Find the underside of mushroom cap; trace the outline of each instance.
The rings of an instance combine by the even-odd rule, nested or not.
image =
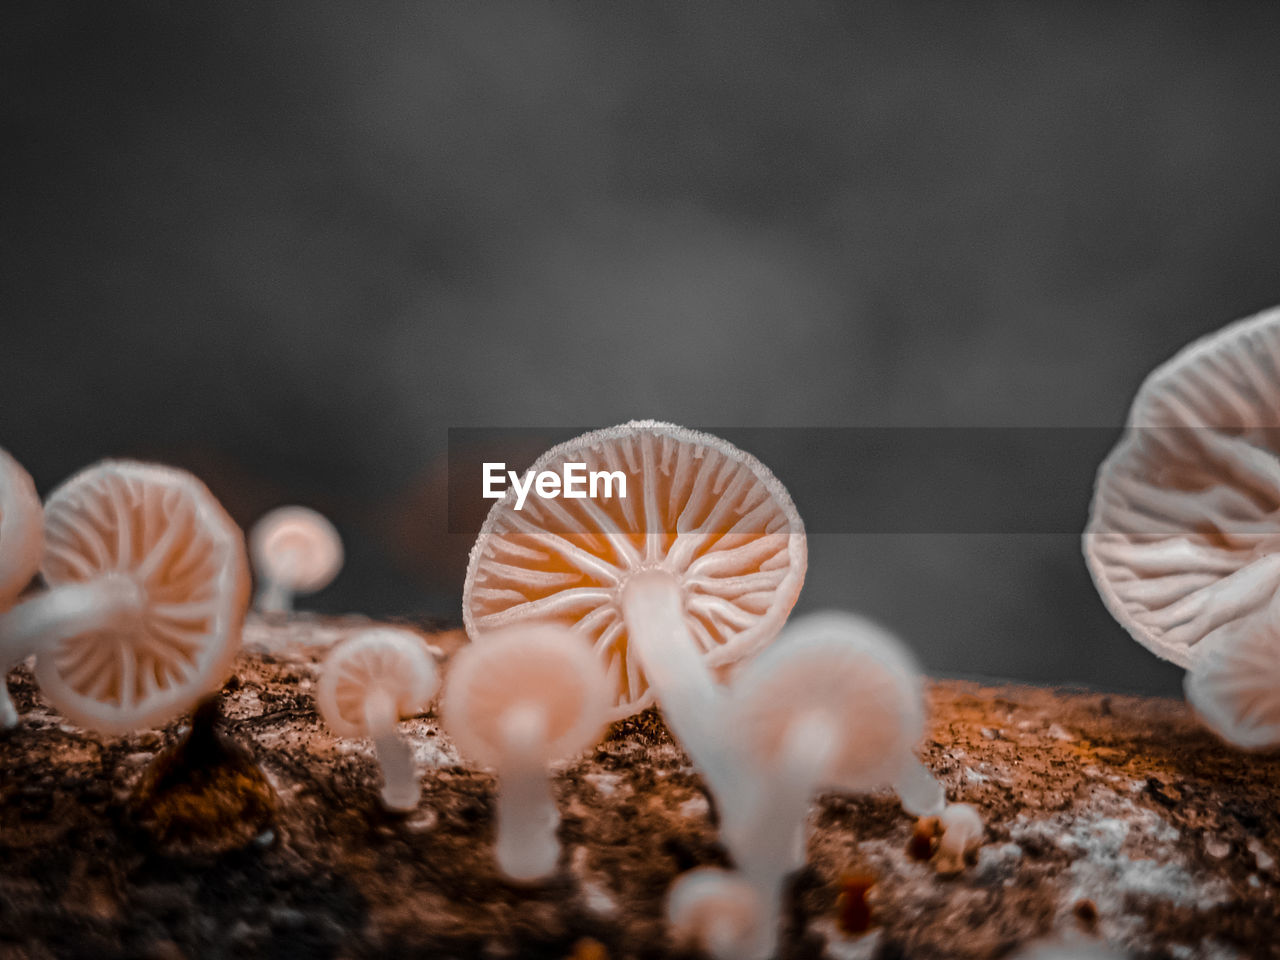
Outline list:
[[[1254,750],[1267,749],[1280,745],[1280,624],[1273,618],[1280,614],[1279,594],[1266,611],[1269,615],[1267,622],[1238,623],[1204,644],[1184,680],[1187,699],[1207,726],[1225,740],[1241,748]]]
[[[766,770],[777,768],[792,724],[805,714],[823,718],[840,737],[821,783],[829,788],[853,791],[867,790],[892,783],[924,732],[923,686],[912,654],[887,630],[866,618],[844,612],[830,611],[806,615],[789,623],[776,643],[740,670],[733,683],[733,702],[728,726]]]
[[[444,725],[463,753],[488,766],[500,766],[505,754],[503,717],[513,706],[536,706],[544,724],[545,755],[536,759],[545,763],[572,756],[594,743],[607,721],[609,701],[606,676],[597,659],[576,635],[563,626],[545,623],[516,626],[482,635],[455,656],[441,704]]]
[[[803,525],[785,488],[760,461],[716,437],[657,421],[635,421],[612,428],[591,432],[545,452],[530,470],[560,472],[566,463],[583,463],[586,471],[622,472],[626,479],[627,496],[545,499],[530,496],[520,511],[512,488],[491,509],[471,553],[463,597],[464,622],[470,637],[518,622],[551,621],[573,627],[594,649],[609,673],[614,720],[630,715],[654,702],[642,669],[630,651],[620,601],[623,584],[638,570],[663,569],[678,581],[691,634],[709,667],[729,664],[757,651],[775,636],[799,595],[807,563]]]
[[[1202,643],[1256,618],[1280,587],[1280,308],[1239,321],[1189,346],[1149,375],[1134,400],[1125,433],[1099,469],[1083,549],[1092,578],[1108,609],[1133,637],[1160,656],[1186,668],[1194,662]]]
[[[91,581],[111,574],[137,583],[145,602],[134,629],[105,629],[70,637],[37,655],[35,673],[42,690],[58,710],[78,724],[110,734],[166,723],[222,684],[239,649],[242,623],[249,596],[248,567],[242,533],[202,482],[183,470],[132,461],[103,461],[73,476],[49,495],[45,505],[45,549],[41,571],[50,587]]]
[[[368,735],[365,706],[370,693],[382,692],[392,697],[397,717],[412,716],[425,710],[439,688],[439,673],[424,640],[414,632],[398,628],[380,627],[362,631],[336,645],[325,658],[316,692],[317,705],[327,725],[341,736],[356,738]]]
[[[8,452],[0,448],[0,610],[5,610],[32,580],[40,565],[43,541],[42,506],[30,475]]]

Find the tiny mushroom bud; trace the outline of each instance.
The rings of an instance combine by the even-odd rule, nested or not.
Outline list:
[[[0,448],[0,613],[10,608],[24,589],[29,585],[39,568],[43,546],[42,506],[30,476],[6,451]],[[9,666],[9,662],[0,662],[0,730],[9,729],[16,725],[18,717],[3,678]]]
[[[262,613],[287,613],[292,611],[294,595],[314,593],[328,585],[342,568],[344,555],[342,541],[335,527],[320,513],[302,506],[286,506],[272,510],[259,519],[250,532],[250,548],[255,570],[260,582],[255,607]]]
[[[966,854],[980,845],[984,834],[983,822],[980,814],[972,805],[961,803],[949,804],[938,818],[943,832],[933,861],[936,871],[943,876],[963,872]]]
[[[424,712],[439,687],[439,673],[424,641],[415,633],[402,629],[381,627],[365,630],[338,643],[324,659],[315,699],[324,722],[342,737],[371,737],[383,778],[382,802],[389,811],[409,811],[416,807],[420,798],[420,785],[410,745],[402,739],[397,728],[400,718]]]
[[[823,788],[857,793],[888,785],[896,789],[906,810],[921,817],[940,814],[945,800],[942,789],[912,753],[924,730],[923,690],[913,658],[892,634],[866,619],[847,613],[823,612],[795,620],[772,647],[742,669],[733,686],[734,707],[726,725],[755,760],[756,776],[739,787],[751,795],[751,803],[735,805],[725,813],[724,836],[744,874],[756,884],[767,911],[762,922],[776,936],[784,876],[803,865],[805,843],[799,843],[812,797]]]
[[[457,654],[450,670],[442,703],[442,723],[464,753],[495,769],[499,778],[496,855],[500,868],[515,881],[534,881],[554,871],[560,852],[555,833],[559,819],[546,768],[555,760],[571,757],[597,741],[607,720],[610,702],[608,679],[598,660],[576,635],[556,624],[533,624],[484,634]]]
[[[7,665],[35,653],[35,676],[45,696],[72,721],[104,733],[120,733],[169,721],[221,686],[237,651],[250,587],[242,533],[201,482],[183,470],[128,461],[104,461],[79,473],[51,493],[44,506],[44,548],[41,571],[49,588],[0,615],[0,663]]]
[[[588,475],[609,474],[610,483],[591,484],[583,497],[518,501],[514,487],[492,507],[472,551],[463,594],[464,623],[471,637],[512,623],[552,620],[571,627],[607,668],[613,720],[627,717],[658,700],[666,721],[723,803],[735,792],[738,775],[727,751],[719,717],[724,698],[712,672],[758,651],[773,639],[798,597],[806,567],[806,544],[802,523],[785,488],[757,459],[715,437],[656,421],[637,421],[584,435],[549,450],[530,470],[563,472],[567,464],[584,464]]]
[[[684,873],[673,885],[668,896],[667,913],[668,923],[673,937],[681,947],[691,947],[705,951],[714,960],[739,960],[758,951],[760,904],[755,888],[739,875],[719,868],[703,867]]]

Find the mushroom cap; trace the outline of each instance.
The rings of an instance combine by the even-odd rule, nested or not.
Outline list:
[[[313,593],[328,585],[342,568],[344,556],[342,540],[333,524],[321,514],[307,507],[293,505],[276,508],[261,517],[250,531],[250,550],[255,569],[261,577],[283,584],[296,593]]]
[[[737,934],[735,956],[748,956],[765,911],[755,888],[741,875],[717,867],[700,867],[683,873],[673,884],[667,897],[667,920],[675,939],[700,947],[706,947],[709,933],[717,926]]]
[[[39,568],[43,546],[43,509],[30,475],[9,453],[0,448],[0,610],[6,609],[32,580]]]
[[[1235,323],[1186,347],[1149,375],[1135,396],[1124,435],[1099,468],[1083,548],[1091,576],[1109,611],[1134,638],[1159,656],[1186,668],[1195,661],[1200,643],[1239,622],[1255,620],[1280,587],[1280,377],[1280,308]]]
[[[913,656],[888,630],[858,615],[828,610],[798,618],[787,626],[776,643],[742,668],[734,680],[731,713],[725,725],[767,770],[778,767],[790,725],[802,716],[818,716],[829,723],[840,739],[820,780],[823,786],[854,792],[869,790],[892,782],[925,730],[922,682]]]
[[[78,724],[109,734],[162,724],[183,713],[224,681],[238,652],[250,585],[242,532],[200,480],[184,470],[132,461],[106,460],[77,473],[50,494],[45,503],[45,548],[41,572],[50,586],[94,580],[107,574],[127,577],[139,587],[145,606],[133,629],[103,629],[75,636],[37,654],[35,673],[42,690],[58,710]]]
[[[472,551],[463,591],[463,620],[471,639],[501,626],[534,620],[553,621],[573,627],[601,658],[610,676],[612,719],[626,718],[654,701],[640,665],[630,658],[620,601],[626,577],[641,569],[663,568],[681,583],[689,629],[710,667],[729,664],[757,651],[776,635],[799,595],[807,563],[803,524],[785,488],[760,461],[714,436],[655,421],[635,421],[612,428],[591,432],[546,451],[530,469],[559,471],[564,463],[584,463],[586,471],[621,471],[627,479],[626,498],[543,499],[531,494],[518,512],[513,488],[491,508]]]
[[[545,751],[539,759],[545,764],[579,753],[597,741],[607,721],[609,702],[607,678],[597,658],[569,629],[555,624],[535,623],[487,633],[457,653],[451,665],[441,704],[442,722],[462,752],[483,764],[496,767],[502,763],[505,754],[502,719],[507,710],[520,704],[540,707],[545,723]]]
[[[394,699],[398,717],[412,716],[425,710],[439,688],[439,672],[424,640],[413,631],[389,627],[379,627],[362,631],[338,643],[325,658],[316,692],[317,706],[326,724],[341,736],[355,738],[367,736],[365,705],[367,697],[374,691],[382,690]]]
[[[1267,625],[1246,626],[1234,625],[1203,645],[1184,680],[1186,697],[1205,724],[1226,741],[1245,749],[1264,749],[1280,745],[1280,631],[1274,617],[1280,614],[1279,594],[1269,607],[1271,619]]]

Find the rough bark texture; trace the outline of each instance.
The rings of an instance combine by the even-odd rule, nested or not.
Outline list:
[[[493,777],[467,765],[440,731],[433,712],[402,724],[425,768],[423,801],[410,816],[388,816],[377,807],[378,775],[369,743],[336,739],[320,722],[311,697],[321,657],[333,640],[362,622],[302,620],[250,624],[236,674],[223,694],[221,726],[232,745],[202,735],[180,752],[181,726],[110,740],[86,734],[51,715],[23,669],[10,677],[23,725],[0,739],[0,956],[28,958],[334,957],[637,958],[697,956],[669,940],[662,919],[664,893],[680,871],[725,862],[708,796],[653,711],[616,726],[602,745],[558,774],[564,854],[559,875],[543,885],[522,888],[503,881],[490,858]],[[984,845],[962,875],[945,879],[910,853],[914,824],[890,795],[822,797],[816,806],[808,867],[795,877],[786,957],[987,958],[1048,937],[1106,941],[1138,957],[1280,957],[1280,811],[1280,760],[1232,751],[1200,729],[1180,702],[941,680],[931,685],[932,727],[921,757],[946,784],[949,797],[978,805],[988,824]],[[870,880],[870,927],[863,934],[841,929],[865,921],[858,891]],[[462,641],[457,632],[437,632],[429,638],[446,657]],[[218,774],[197,767],[218,756]]]

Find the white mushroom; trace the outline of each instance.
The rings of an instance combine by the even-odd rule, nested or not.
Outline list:
[[[399,719],[424,712],[439,687],[439,673],[424,641],[415,633],[402,629],[381,627],[363,631],[338,643],[325,658],[316,692],[317,706],[326,724],[342,737],[371,737],[383,777],[382,802],[389,811],[410,811],[418,805],[421,791],[411,747],[398,733]]]
[[[49,588],[0,615],[0,663],[6,666],[35,653],[35,676],[45,696],[71,720],[104,733],[120,733],[169,721],[218,688],[228,674],[238,646],[250,586],[242,533],[202,483],[184,470],[127,461],[104,461],[72,477],[50,495],[44,506],[44,552],[40,569]]]
[[[530,469],[536,474],[582,463],[587,474],[608,471],[625,479],[625,496],[605,495],[604,485],[580,498],[529,497],[519,510],[514,489],[494,505],[472,551],[463,594],[464,623],[471,637],[514,623],[551,620],[571,627],[607,668],[614,719],[631,715],[658,699],[667,722],[719,797],[729,796],[739,775],[726,755],[719,719],[723,698],[714,681],[711,668],[726,666],[763,648],[776,635],[799,594],[807,562],[803,526],[785,489],[759,461],[718,438],[655,421],[639,421],[585,435],[547,451]]]
[[[23,590],[29,585],[39,568],[43,547],[42,506],[30,476],[5,450],[0,449],[0,614],[10,608]],[[16,726],[18,716],[3,678],[8,662],[0,662],[0,730]]]
[[[254,606],[262,613],[286,613],[292,611],[294,594],[308,594],[321,590],[333,580],[342,567],[344,555],[341,538],[329,520],[314,510],[300,506],[286,506],[272,510],[259,519],[250,532],[250,551],[260,585]]]
[[[892,634],[866,619],[847,613],[827,612],[805,616],[788,625],[779,641],[743,668],[733,684],[733,708],[725,725],[753,761],[753,776],[739,787],[751,801],[727,808],[722,833],[740,868],[756,887],[766,910],[762,922],[769,934],[767,957],[772,952],[785,876],[804,863],[803,829],[812,798],[823,788],[862,793],[885,785],[895,787],[906,810],[917,816],[938,816],[945,802],[942,789],[912,752],[924,731],[923,688],[913,658]]]
[[[495,769],[499,778],[496,855],[500,868],[515,881],[534,881],[554,872],[560,849],[555,835],[559,818],[547,771],[549,763],[580,753],[599,738],[608,716],[607,679],[599,663],[578,637],[556,624],[514,627],[481,636],[457,654],[449,672],[442,703],[442,722],[463,753]]]
[[[667,917],[671,934],[680,947],[704,950],[714,960],[737,960],[754,954],[759,948],[761,904],[755,888],[739,875],[719,868],[704,867],[687,872],[677,879],[668,894]]]
[[[947,806],[938,817],[943,832],[933,862],[938,873],[942,875],[953,875],[963,871],[967,854],[981,845],[984,834],[984,825],[980,814],[971,804],[955,803]]]

